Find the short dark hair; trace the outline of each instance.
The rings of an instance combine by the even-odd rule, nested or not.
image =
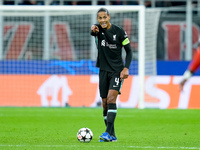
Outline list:
[[[101,8],[97,11],[97,15],[98,17],[98,13],[101,12],[106,12],[108,16],[110,15],[109,11],[105,8]]]

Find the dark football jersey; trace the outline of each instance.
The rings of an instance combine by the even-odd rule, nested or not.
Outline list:
[[[107,30],[100,27],[102,26],[98,25],[97,25],[99,28],[99,32],[96,34],[90,34],[94,36],[95,36],[96,39],[95,40],[97,45],[98,53],[96,66],[103,70],[111,72],[118,72],[122,71],[124,67],[124,63],[122,59],[122,49],[123,45],[125,45],[129,43],[128,37],[125,31],[121,28],[113,24],[111,24],[111,27]]]

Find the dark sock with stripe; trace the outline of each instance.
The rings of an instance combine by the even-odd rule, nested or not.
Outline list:
[[[108,108],[107,119],[107,125],[106,132],[108,132],[111,136],[112,134],[112,129],[114,129],[114,123],[117,112],[117,108],[115,103],[110,103],[112,104],[108,104]]]

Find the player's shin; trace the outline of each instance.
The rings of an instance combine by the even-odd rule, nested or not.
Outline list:
[[[107,125],[106,132],[108,132],[111,136],[112,132],[112,127],[114,130],[114,123],[117,112],[117,108],[115,103],[110,103],[112,104],[108,104],[108,108],[107,119]]]
[[[104,107],[103,111],[103,115],[105,124],[107,127],[107,113],[108,109],[107,108],[105,109]]]
[[[115,134],[114,123],[113,126],[111,130],[111,134],[110,135],[114,137],[117,136]]]

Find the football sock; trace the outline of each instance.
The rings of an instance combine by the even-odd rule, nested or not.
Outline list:
[[[113,126],[111,130],[111,134],[110,135],[114,137],[117,136],[115,134],[114,123]]]
[[[105,124],[107,127],[107,113],[108,109],[103,109],[103,115]]]
[[[109,110],[105,109],[104,108],[103,113],[104,120],[106,127],[107,125],[107,111]],[[115,137],[115,133],[114,124],[111,130],[111,134],[110,135],[114,137]]]
[[[108,108],[107,119],[107,125],[106,132],[108,132],[111,136],[112,134],[112,129],[114,129],[114,123],[117,112],[117,108],[115,103],[110,103],[112,104],[108,104]]]

